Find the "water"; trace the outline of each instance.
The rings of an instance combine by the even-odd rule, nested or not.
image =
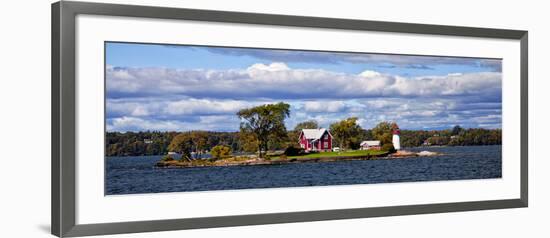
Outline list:
[[[440,156],[387,160],[350,161],[274,165],[211,167],[160,169],[153,166],[162,156],[110,157],[106,159],[106,195],[123,194],[198,191],[261,188],[292,187],[334,185],[424,181],[500,178],[502,173],[501,152],[501,146],[468,146],[466,147],[441,147],[409,148],[405,150],[418,151],[424,150],[445,153]]]

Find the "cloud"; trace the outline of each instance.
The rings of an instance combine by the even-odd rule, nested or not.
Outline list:
[[[304,103],[304,107],[303,107],[306,112],[326,112],[330,113],[339,112],[343,111],[346,107],[345,103],[341,101],[308,101]]]
[[[290,70],[290,68],[284,63],[277,62],[273,63],[269,64],[271,65],[267,65],[259,63],[253,65],[248,68],[247,67],[247,71],[250,73],[248,74],[253,74],[256,72],[263,72],[265,71],[270,72],[283,71]]]
[[[341,53],[307,51],[299,50],[301,51],[287,50],[271,50],[251,48],[208,47],[199,47],[205,50],[218,54],[236,56],[248,56],[260,59],[263,59],[271,61],[290,62],[322,63],[334,64],[341,60],[337,57],[341,55]]]
[[[198,120],[194,121],[167,120],[161,119],[124,116],[107,120],[107,131],[118,131],[122,132],[133,131],[183,131],[196,130],[219,131],[237,131],[239,126],[239,120],[233,117],[223,116],[198,116]]]
[[[196,47],[218,54],[234,56],[247,56],[270,61],[309,63],[337,64],[342,63],[358,63],[379,65],[382,67],[393,67],[410,68],[428,70],[432,70],[434,65],[459,65],[485,68],[493,71],[500,72],[502,65],[500,59],[493,59],[460,57],[431,56],[411,55],[386,54],[368,53],[354,53],[332,52],[293,50],[282,50],[246,48],[206,47]]]
[[[502,112],[500,103],[483,103],[471,102],[457,98],[417,98],[413,99],[405,98],[388,98],[386,99],[362,100],[360,103],[364,105],[364,113],[361,117],[365,119],[364,127],[369,128],[375,125],[381,120],[388,120],[398,122],[402,128],[419,129],[449,128],[454,125],[460,125],[464,127],[476,127],[497,128],[501,128],[501,116]],[[486,117],[490,118],[489,121]]]
[[[127,131],[144,131],[148,130],[153,131],[177,131],[187,128],[186,124],[177,121],[155,120],[149,120],[141,118],[135,117],[124,116],[119,118],[115,118],[107,121],[107,131],[120,131],[124,132]]]
[[[155,116],[153,117],[175,118],[183,116],[225,115],[229,114],[234,115],[239,110],[245,108],[264,104],[273,103],[269,101],[249,101],[225,99],[226,100],[216,99],[200,99],[184,97],[185,98],[168,98],[158,97],[143,99],[139,98],[111,99],[107,99],[107,110],[108,118],[124,116],[141,117],[146,117]]]
[[[367,70],[357,74],[347,74],[318,69],[294,69],[283,63],[254,64],[244,69],[218,70],[193,70],[162,68],[135,68],[107,67],[107,129],[111,131],[132,131],[147,130],[178,131],[193,130],[238,131],[240,121],[234,114],[241,109],[258,105],[283,101],[291,105],[291,116],[286,121],[288,129],[293,128],[297,123],[307,120],[317,120],[321,126],[328,127],[332,123],[348,117],[358,117],[362,127],[370,128],[383,120],[397,121],[404,129],[429,129],[448,128],[453,125],[468,127],[501,128],[501,100],[502,76],[499,72],[458,73],[441,76],[404,77]]]
[[[167,103],[166,107],[164,112],[171,115],[197,115],[220,114],[225,114],[229,113],[232,114],[236,113],[240,109],[252,106],[256,104],[262,104],[263,102],[250,103],[245,101],[229,100],[219,100],[197,99],[192,98],[190,99],[186,99]]]
[[[246,69],[216,70],[192,70],[161,68],[121,68],[117,67],[107,68],[107,90],[109,98],[154,96],[165,95],[182,95],[198,98],[206,97],[213,98],[255,99],[262,98],[274,99],[343,98],[393,97],[397,96],[420,97],[476,95],[496,96],[500,95],[501,85],[501,73],[491,72],[452,74],[441,76],[404,77],[380,73],[375,71],[367,70],[359,74],[348,74],[318,69],[292,69],[283,63],[273,63],[268,65],[262,64],[255,64]]]
[[[292,129],[297,123],[307,120],[316,120],[324,127],[328,127],[333,123],[348,117],[358,117],[362,128],[371,128],[381,121],[386,120],[398,122],[402,128],[418,129],[448,128],[454,125],[460,125],[464,127],[474,127],[501,128],[501,105],[497,103],[482,103],[470,102],[454,98],[449,99],[419,98],[412,99],[408,98],[368,98],[366,99],[354,99],[334,101],[322,99],[305,101],[301,100],[285,101],[291,105],[291,116],[286,120],[287,128]],[[112,110],[108,110],[108,130],[126,131],[131,130],[173,130],[178,131],[199,130],[237,131],[239,127],[239,120],[235,114],[241,107],[235,107],[230,110],[219,110],[219,106],[208,106],[212,105],[239,105],[243,108],[269,102],[259,101],[254,102],[230,100],[225,101],[187,98],[175,101],[179,104],[188,101],[193,110],[175,111],[170,114],[158,108],[158,104],[167,105],[171,104],[170,100],[160,103],[164,99],[155,99],[150,102],[144,100],[137,104],[133,98],[128,102],[119,99],[108,105],[127,105],[127,115],[123,113],[114,114]],[[130,115],[137,108],[144,108],[151,113],[145,115]],[[201,111],[194,111],[195,107],[205,106]]]

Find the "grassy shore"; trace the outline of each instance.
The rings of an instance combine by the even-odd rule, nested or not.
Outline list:
[[[366,156],[364,157],[373,156],[377,156],[387,154],[387,151],[373,150],[350,150],[352,151],[332,152],[323,152],[311,153],[303,155],[297,156],[289,156],[286,158],[291,159],[297,159],[318,158],[342,157],[355,157]],[[278,157],[273,158],[276,159],[280,157]]]

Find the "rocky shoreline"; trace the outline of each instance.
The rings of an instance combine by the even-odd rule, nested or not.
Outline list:
[[[425,151],[419,152],[403,151],[399,151],[395,153],[384,153],[379,155],[359,156],[338,156],[314,158],[294,158],[269,160],[254,158],[250,158],[234,161],[209,161],[205,160],[197,161],[180,161],[176,160],[164,161],[160,161],[155,164],[155,168],[181,168],[204,167],[215,167],[238,166],[270,165],[276,165],[300,163],[325,162],[347,161],[356,160],[365,160],[388,159],[401,159],[422,156],[433,156],[440,155],[440,153]]]
[[[434,156],[441,155],[441,153],[435,152],[426,151],[416,152],[409,151],[403,150],[401,150],[396,152],[388,155],[389,158],[405,158],[409,157],[428,156]]]

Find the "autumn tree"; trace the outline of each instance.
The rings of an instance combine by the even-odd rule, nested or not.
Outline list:
[[[178,153],[182,154],[182,157],[177,159],[184,160],[191,160],[192,158],[191,151],[192,153],[193,146],[193,142],[190,133],[180,133],[174,137],[168,147],[169,151]]]
[[[254,134],[257,140],[258,144],[259,157],[263,158],[262,151],[268,151],[268,143],[270,139],[272,140],[282,136],[286,136],[286,128],[284,124],[284,119],[290,116],[290,105],[282,102],[275,104],[267,104],[241,110],[236,114],[241,120],[240,129],[241,133],[250,133]]]
[[[195,159],[199,159],[203,156],[202,155],[207,148],[208,133],[204,131],[192,131],[189,136],[190,136],[191,141],[192,145],[192,149],[195,153]]]
[[[232,153],[231,147],[223,145],[218,145],[214,147],[213,147],[211,151],[212,158],[216,160],[226,158],[230,156],[231,156],[231,151]]]
[[[358,117],[351,117],[338,122],[334,123],[330,125],[330,130],[335,139],[343,150],[356,147],[360,144],[360,136],[363,130],[357,123]]]
[[[207,132],[201,131],[190,131],[192,132],[181,133],[175,136],[168,147],[168,150],[174,152],[181,153],[183,159],[191,160],[192,159],[201,159],[202,155],[207,148],[207,142],[208,136]],[[192,156],[192,152],[195,152],[195,157]]]

